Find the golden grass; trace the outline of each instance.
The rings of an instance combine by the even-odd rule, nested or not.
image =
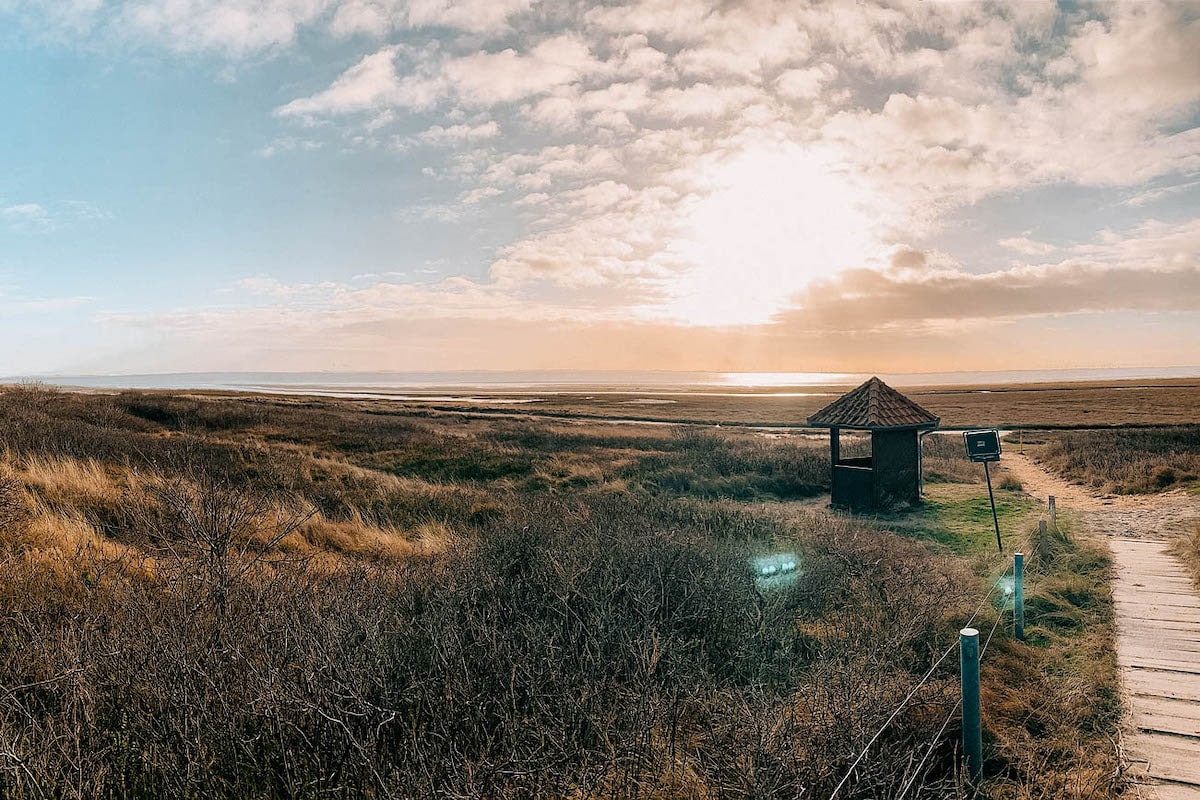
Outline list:
[[[32,455],[19,458],[7,454],[0,463],[0,475],[16,479],[22,487],[20,521],[5,538],[5,545],[12,550],[43,553],[46,557],[69,555],[89,548],[105,559],[126,556],[132,549],[102,535],[91,517],[120,507],[149,506],[155,502],[150,486],[164,486],[164,478],[157,474],[136,473],[118,465],[104,464],[92,459]],[[431,520],[404,531],[371,523],[353,508],[347,519],[331,520],[314,508],[298,509],[281,504],[266,508],[255,528],[254,538],[268,544],[270,533],[291,524],[297,529],[271,545],[283,552],[339,554],[398,560],[443,552],[455,536],[447,523]],[[454,490],[412,478],[400,477],[329,461],[323,467],[334,465],[341,471],[375,484],[379,493],[438,495]]]
[[[422,524],[405,533],[368,523],[359,514],[352,519],[339,521],[329,520],[317,512],[302,523],[295,534],[305,542],[301,549],[311,549],[378,558],[400,560],[411,557],[436,554],[444,551],[454,538],[454,533],[445,523],[433,521]]]
[[[1180,536],[1172,543],[1171,550],[1184,564],[1192,574],[1194,582],[1200,587],[1200,523],[1196,523],[1191,529]]]
[[[83,502],[114,502],[119,500],[123,490],[132,482],[133,476],[121,468],[116,466],[109,468],[92,459],[82,460],[65,457],[56,457],[30,455],[16,461],[16,471],[22,481],[52,506],[71,506]],[[10,455],[6,460],[13,461]]]

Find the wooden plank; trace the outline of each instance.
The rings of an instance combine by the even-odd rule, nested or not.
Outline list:
[[[1169,671],[1190,677],[1186,679],[1193,679],[1192,676],[1200,676],[1200,667],[1196,660],[1184,658],[1182,654],[1178,654],[1168,651],[1164,654],[1149,653],[1127,654],[1118,649],[1118,662],[1121,666],[1141,669]],[[1200,681],[1200,677],[1193,678]]]
[[[1134,797],[1152,797],[1156,800],[1200,800],[1200,787],[1188,784],[1163,783],[1150,787],[1140,795],[1134,795]]]
[[[1176,528],[1186,521],[1192,526],[1200,510],[1188,497],[1176,496],[1098,498],[1051,475],[1023,456],[1016,456],[1010,467],[1036,496],[1055,495],[1063,508],[1075,508],[1094,537],[1104,537],[1113,556],[1112,588],[1117,627],[1117,656],[1120,665],[1123,695],[1129,713],[1122,739],[1131,775],[1139,776],[1136,797],[1142,800],[1200,800],[1200,597],[1190,572],[1169,550]]]
[[[1199,742],[1191,737],[1181,737],[1168,734],[1142,733],[1137,736],[1136,751],[1147,760],[1146,773],[1150,777],[1191,784],[1200,789],[1200,759],[1196,759],[1196,749]]]
[[[1165,701],[1177,700],[1191,702],[1198,702],[1195,698],[1200,697],[1200,691],[1193,686],[1189,686],[1190,681],[1177,681],[1167,684],[1148,682],[1139,684],[1124,680],[1127,686],[1126,694],[1131,706],[1131,713],[1135,712],[1140,705],[1154,699]],[[1124,675],[1123,679],[1129,676]]]
[[[1200,737],[1200,704],[1193,701],[1165,698],[1148,695],[1131,695],[1134,700],[1132,718],[1135,726],[1144,729],[1156,730],[1182,736]]]

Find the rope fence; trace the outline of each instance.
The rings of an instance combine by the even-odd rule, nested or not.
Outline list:
[[[938,657],[869,739],[830,794],[829,800],[835,800],[869,752],[872,747],[960,643],[955,641]],[[938,730],[925,746],[921,758],[896,797],[896,800],[903,800],[920,779],[930,757],[941,741],[951,722],[963,707],[965,697],[961,697],[947,715]],[[1017,578],[1014,567],[1015,559],[1009,561],[981,598],[971,615],[963,626],[964,631],[970,628],[1007,577]],[[978,706],[978,669],[999,626],[1008,610],[1018,617],[1017,611],[1006,597],[997,611],[996,619],[980,649],[974,666],[976,673],[974,703]],[[1039,560],[1043,558],[1047,525],[1043,518],[1040,523],[1036,542],[1031,534],[1023,538],[1016,558],[1021,558],[1023,552],[1034,552]],[[1050,496],[1048,503],[1053,527],[1057,529],[1055,498]],[[1012,595],[1014,602],[1018,593],[1015,588],[1005,590],[1005,596]],[[973,765],[973,772],[980,765]]]

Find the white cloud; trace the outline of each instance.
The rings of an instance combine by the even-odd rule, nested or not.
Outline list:
[[[69,229],[77,225],[94,224],[110,218],[110,214],[92,202],[77,200],[65,200],[47,205],[35,202],[4,204],[0,198],[0,226],[19,233],[46,233],[64,228]]]
[[[461,124],[444,127],[440,125],[435,125],[414,136],[416,142],[428,145],[459,145],[491,139],[499,135],[500,129],[494,119],[474,125]]]
[[[363,34],[382,37],[397,29],[444,27],[480,34],[497,34],[507,29],[509,18],[534,7],[536,0],[348,0],[339,4],[330,24],[332,32],[340,36]]]
[[[0,206],[0,218],[6,222],[15,229],[23,231],[45,230],[52,226],[52,221],[47,209],[39,203],[21,203],[4,206]]]
[[[811,67],[790,69],[780,74],[775,83],[778,91],[781,95],[790,99],[811,99],[819,96],[823,88],[837,77],[837,69],[830,64],[824,63]]]
[[[320,141],[289,136],[275,138],[270,144],[259,149],[258,153],[261,158],[271,158],[279,154],[302,151],[310,152],[321,149],[322,145]]]
[[[966,320],[998,321],[1059,315],[1124,311],[1185,312],[1200,311],[1200,219],[1177,225],[1148,223],[1124,235],[1102,234],[1098,241],[1070,248],[1071,257],[1053,263],[1025,264],[982,274],[970,273],[953,266],[916,270],[853,270],[831,280],[815,284],[798,297],[798,308],[780,318],[781,325],[811,330],[866,331],[877,329],[896,329]]]
[[[586,42],[579,36],[569,33],[542,40],[530,48],[527,55],[510,48],[499,52],[479,52],[445,62],[442,71],[460,99],[467,104],[486,106],[510,102],[541,94],[557,87],[568,85],[602,68],[602,64],[593,57]]]
[[[359,34],[383,37],[394,31],[421,29],[443,29],[481,35],[497,35],[507,30],[510,18],[533,7],[538,0],[11,0],[6,4],[0,3],[0,13],[13,12],[29,29],[56,40],[88,35],[102,37],[112,44],[137,47],[148,45],[179,52],[217,51],[235,59],[292,46],[303,29],[314,29],[343,37]]]
[[[182,51],[223,50],[233,55],[244,55],[268,48],[291,44],[299,28],[313,23],[327,8],[329,0],[134,0],[120,6],[114,13],[114,23],[122,33],[137,39],[146,38],[164,43],[169,48]]]
[[[460,202],[467,205],[474,205],[489,199],[503,194],[503,191],[495,187],[486,186],[476,188],[463,193],[460,197]]]
[[[279,116],[307,116],[329,114],[344,114],[384,108],[391,105],[419,108],[431,105],[436,101],[439,91],[434,81],[412,74],[402,79],[396,74],[395,61],[399,48],[387,47],[365,57],[338,77],[330,87],[312,96],[294,100],[276,110]]]
[[[1052,244],[1035,240],[1025,236],[1002,239],[997,243],[1001,246],[1010,249],[1020,254],[1033,256],[1044,255],[1055,252],[1059,248]]]

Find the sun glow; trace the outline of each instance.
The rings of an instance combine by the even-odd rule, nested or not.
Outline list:
[[[682,236],[672,249],[689,268],[670,284],[667,311],[671,317],[692,325],[728,325],[761,324],[792,303],[795,294],[810,283],[849,267],[864,266],[883,252],[874,232],[879,224],[872,211],[880,206],[872,192],[841,173],[818,153],[793,144],[776,144],[746,151],[707,168],[703,179],[710,191],[687,209]]]

